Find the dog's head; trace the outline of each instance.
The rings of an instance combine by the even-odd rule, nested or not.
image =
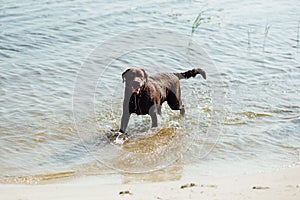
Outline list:
[[[122,73],[122,78],[124,83],[125,81],[126,85],[126,88],[130,90],[132,93],[139,94],[147,81],[148,81],[148,77],[147,73],[142,69],[130,68],[128,69]]]

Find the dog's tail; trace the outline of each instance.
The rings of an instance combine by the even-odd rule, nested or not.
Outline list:
[[[203,69],[199,68],[195,69],[193,69],[185,72],[179,73],[174,73],[174,75],[175,75],[180,79],[187,79],[191,77],[195,77],[197,74],[201,74],[204,79],[206,79],[206,73]]]

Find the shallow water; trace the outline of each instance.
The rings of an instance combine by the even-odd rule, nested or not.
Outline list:
[[[148,172],[167,167],[166,171],[155,171],[157,179],[135,176],[122,181],[128,182],[138,179],[150,181],[165,180],[193,177],[195,175],[211,175],[220,176],[225,174],[277,169],[296,165],[300,159],[300,94],[300,44],[297,40],[300,20],[300,2],[295,0],[287,1],[211,1],[207,2],[197,1],[137,1],[134,6],[128,1],[117,2],[92,0],[80,2],[68,1],[31,1],[22,2],[11,0],[0,7],[0,160],[1,182],[38,183],[45,180],[87,175],[102,175],[112,181],[118,180],[119,175],[125,172],[136,173]],[[179,47],[187,50],[183,52],[172,52],[167,49],[177,49],[180,41],[172,43],[165,49],[149,48],[133,51],[116,58],[106,67],[99,56],[104,55],[105,51],[99,51],[109,39],[114,37],[121,40],[116,45],[124,46],[131,45],[119,38],[127,32],[152,28],[168,30],[182,35],[194,41],[209,55],[211,65],[203,66],[208,72],[206,81],[199,77],[181,82],[183,100],[186,108],[186,118],[180,118],[179,113],[164,106],[159,129],[149,131],[150,117],[132,116],[129,127],[130,142],[121,146],[112,145],[106,139],[103,133],[118,128],[122,110],[123,86],[120,74],[129,66],[141,66],[151,74],[158,72],[184,71],[196,66],[190,66],[191,61],[186,56],[189,45]],[[85,96],[75,95],[80,73],[87,65],[92,67],[85,78],[96,77],[96,82],[79,82],[79,88],[83,91],[93,90],[93,101],[88,101]],[[218,90],[222,90],[222,109],[218,109],[214,104],[215,99],[214,95]],[[193,23],[201,12],[201,23],[192,34]],[[218,117],[222,117],[222,121],[217,121],[222,129],[210,129]],[[107,52],[117,51],[112,43],[107,48]],[[92,102],[92,114],[84,110]],[[154,39],[161,33],[153,31]],[[200,62],[206,63],[198,54]],[[214,66],[218,71],[212,70],[209,66]],[[81,103],[77,108],[76,101]],[[133,41],[136,35],[132,35]]]

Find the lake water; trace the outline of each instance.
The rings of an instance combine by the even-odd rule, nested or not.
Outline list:
[[[121,181],[151,181],[187,179],[197,176],[216,176],[274,170],[300,164],[300,43],[299,39],[300,13],[300,0],[233,1],[169,1],[123,1],[119,2],[104,0],[73,1],[69,0],[53,1],[22,1],[12,0],[1,3],[0,14],[0,183],[22,183],[35,184],[44,181],[81,176],[103,176],[103,183]],[[186,108],[186,118],[180,118],[178,113],[164,106],[158,129],[149,130],[150,117],[132,116],[128,131],[131,138],[129,143],[122,145],[110,144],[103,134],[119,127],[124,87],[120,74],[127,68],[133,66],[143,68],[150,74],[158,72],[182,72],[195,67],[193,63],[200,63],[207,71],[207,81],[200,77],[181,81],[183,101]],[[132,50],[125,54],[117,54],[122,48]],[[194,23],[199,15],[199,23]],[[106,55],[112,59],[106,61]]]

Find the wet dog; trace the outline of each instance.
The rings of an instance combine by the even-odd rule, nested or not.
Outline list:
[[[135,113],[138,115],[143,115],[150,114],[152,122],[152,127],[157,127],[157,114],[161,114],[161,108],[162,104],[166,101],[172,110],[180,110],[180,114],[183,115],[185,114],[184,106],[181,99],[180,80],[183,79],[187,79],[191,77],[194,77],[198,74],[202,75],[203,78],[206,79],[206,74],[204,70],[200,68],[190,70],[185,72],[179,73],[158,73],[154,75],[149,76],[144,69],[130,68],[123,72],[122,77],[123,81],[126,84],[123,105],[123,112],[121,120],[121,124],[119,132],[124,133],[128,125],[129,119],[131,114]]]

